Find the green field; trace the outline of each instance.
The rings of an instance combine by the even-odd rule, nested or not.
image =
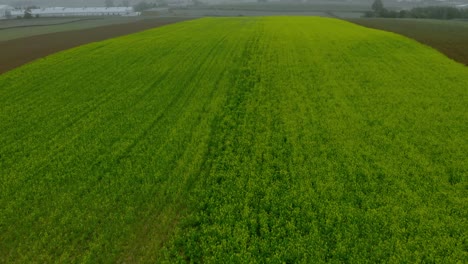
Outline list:
[[[319,263],[323,262],[464,263],[468,262],[468,147],[467,143],[468,69],[430,48],[398,35],[366,28],[335,19],[302,17],[266,17],[262,18],[207,18],[171,25],[62,52],[27,65],[0,76],[0,262],[37,263],[53,262],[122,263],[186,262],[225,263]]]

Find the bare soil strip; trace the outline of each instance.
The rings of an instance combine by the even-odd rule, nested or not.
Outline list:
[[[388,31],[403,35],[410,38],[414,39],[419,42],[432,47],[452,59],[467,66],[468,66],[468,26],[460,22],[426,20],[422,19],[418,20],[414,19],[384,19],[380,18],[376,19],[361,18],[359,19],[346,19],[349,21],[366,27]]]
[[[0,74],[4,73],[22,65],[37,59],[57,52],[93,42],[100,41],[141,31],[187,20],[190,18],[168,17],[170,18],[150,19],[124,24],[105,26],[95,28],[47,34],[5,41],[0,42]]]

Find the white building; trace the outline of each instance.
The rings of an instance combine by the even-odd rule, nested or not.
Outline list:
[[[76,16],[123,16],[131,15],[134,13],[132,7],[94,7],[76,8],[54,7],[49,7],[51,8],[30,9],[31,15],[35,16],[44,17],[53,17]],[[13,16],[20,16],[24,15],[25,10],[15,10],[11,12]]]
[[[12,15],[11,13],[14,9],[13,7],[6,5],[0,5],[0,19],[4,19],[8,18]]]

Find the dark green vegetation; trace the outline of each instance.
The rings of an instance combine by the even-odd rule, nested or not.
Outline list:
[[[281,17],[277,18],[232,18],[195,20],[81,47],[54,55],[0,76],[0,262],[124,262],[187,261],[212,263],[229,262],[410,262],[464,262],[468,260],[467,129],[467,97],[468,69],[447,59],[438,52],[398,35],[364,28],[334,19]]]
[[[382,6],[375,3],[379,3],[379,0],[376,0],[372,6],[373,12],[369,11],[365,13],[365,17],[372,17],[395,18],[410,18],[433,19],[468,19],[468,9],[465,9],[447,6],[439,6],[417,7],[413,8],[409,10],[404,10],[396,11],[388,10]]]
[[[386,19],[382,18],[376,19],[367,19],[347,19],[348,21],[371,28],[379,29],[393,32],[407,36],[436,49],[445,54],[452,59],[468,66],[468,21],[451,21],[431,20],[409,19]]]
[[[195,6],[189,9],[208,8],[224,10],[248,10],[281,12],[296,11],[361,11],[365,11],[370,10],[369,4],[357,3],[350,2],[348,3],[342,2],[322,1],[324,2],[310,3],[290,2],[256,3],[225,4],[219,5]]]
[[[324,2],[310,3],[286,3],[282,2],[274,3],[252,3],[236,4],[208,5],[194,6],[186,8],[173,9],[173,12],[178,15],[217,16],[275,16],[279,15],[288,16],[311,16],[334,17],[348,17],[355,18],[362,17],[365,11],[369,11],[370,7],[368,3],[364,4],[360,2],[340,2],[322,1]]]

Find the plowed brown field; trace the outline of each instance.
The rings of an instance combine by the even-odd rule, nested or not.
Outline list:
[[[464,21],[448,21],[438,20],[416,19],[389,19],[379,18],[375,19],[363,18],[357,19],[348,19],[348,21],[367,27],[388,31],[403,35],[416,40],[419,42],[432,47],[436,49],[450,58],[465,65],[468,65],[468,22]]]
[[[64,50],[92,42],[100,41],[157,27],[169,24],[189,20],[185,18],[172,17],[174,18],[154,19],[150,19],[124,24],[113,25],[81,30],[53,33],[5,41],[0,42],[0,74],[39,58]]]

